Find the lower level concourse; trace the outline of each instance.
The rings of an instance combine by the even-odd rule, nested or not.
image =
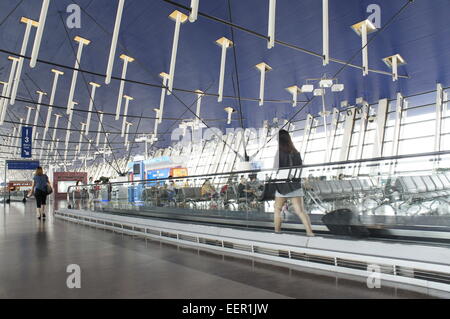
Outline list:
[[[422,290],[408,290],[391,285],[382,284],[380,288],[369,289],[366,280],[354,277],[320,272],[298,267],[291,267],[243,256],[239,256],[179,245],[167,242],[140,238],[68,222],[55,218],[53,211],[59,205],[64,206],[66,201],[53,203],[49,207],[49,213],[45,221],[36,219],[35,202],[29,201],[25,204],[19,202],[0,206],[0,298],[137,298],[226,299],[331,298],[434,298]],[[68,289],[67,281],[72,272],[67,272],[68,266],[73,264],[81,266],[81,289]]]

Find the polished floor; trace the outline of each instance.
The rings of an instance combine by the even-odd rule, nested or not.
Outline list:
[[[250,258],[234,257],[157,241],[146,240],[102,230],[92,228],[56,219],[51,214],[44,223],[35,217],[34,202],[23,203],[13,203],[0,206],[0,298],[180,298],[184,299],[209,298],[232,299],[240,298],[253,299],[282,298],[430,298],[427,295],[398,288],[382,285],[381,289],[368,289],[365,280],[348,278],[331,274],[323,275],[302,270],[267,264]],[[81,269],[81,289],[68,289],[66,282],[68,277],[67,266],[73,264],[79,265]]]

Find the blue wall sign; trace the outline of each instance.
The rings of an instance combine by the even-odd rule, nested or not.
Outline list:
[[[35,170],[38,166],[39,168],[40,164],[39,161],[28,161],[12,160],[8,160],[6,161],[7,167],[8,169],[13,170]]]
[[[31,158],[32,156],[32,127],[24,126],[22,127],[21,144],[21,157],[24,158]]]

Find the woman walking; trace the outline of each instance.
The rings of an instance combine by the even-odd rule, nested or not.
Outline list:
[[[48,189],[52,187],[47,175],[44,174],[42,167],[38,167],[33,178],[32,186],[28,195],[30,197],[34,194],[36,200],[37,208],[37,218],[40,219],[42,218],[45,219],[46,215],[45,216],[46,198],[49,193]]]
[[[307,236],[313,237],[314,235],[309,217],[305,211],[303,198],[304,193],[300,182],[287,182],[276,186],[277,190],[275,194],[274,220],[275,230],[276,234],[281,232],[281,212],[284,205],[288,199],[290,200],[296,213],[305,227]],[[285,130],[279,130],[279,147],[278,152],[275,158],[275,168],[286,168],[294,166],[302,166],[302,160],[300,154],[295,147],[288,132]]]

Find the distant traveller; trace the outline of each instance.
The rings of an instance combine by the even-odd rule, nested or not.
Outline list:
[[[46,201],[47,197],[52,191],[52,186],[47,175],[43,173],[42,167],[38,167],[33,178],[32,186],[29,192],[28,197],[30,197],[34,194],[36,200],[37,208],[37,218],[39,219],[43,218],[44,220],[46,217],[45,211],[46,205]]]

